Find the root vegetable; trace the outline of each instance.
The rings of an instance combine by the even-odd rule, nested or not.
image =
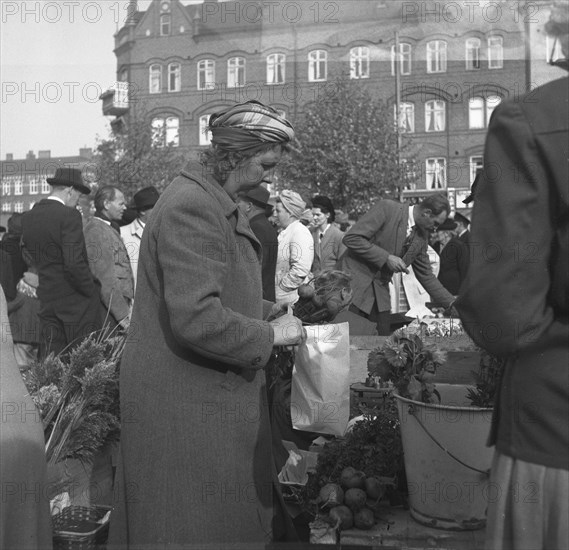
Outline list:
[[[342,505],[333,508],[330,512],[330,517],[337,525],[338,523],[341,530],[349,529],[353,527],[353,515],[351,510],[346,506]]]
[[[320,502],[322,507],[326,507],[331,508],[341,505],[343,502],[344,496],[344,492],[341,487],[337,484],[333,483],[328,483],[322,487],[319,493],[318,501]]]
[[[375,523],[374,513],[369,509],[367,508],[363,508],[354,514],[354,524],[356,528],[364,530],[368,530],[372,528]]]
[[[344,500],[346,505],[353,511],[355,512],[365,507],[367,497],[366,493],[362,489],[356,488],[351,488],[346,491]]]

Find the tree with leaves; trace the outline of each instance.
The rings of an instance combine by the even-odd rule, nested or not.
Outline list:
[[[336,207],[356,216],[366,212],[375,201],[381,198],[398,198],[400,189],[404,184],[398,160],[398,137],[394,122],[393,107],[374,97],[366,87],[358,81],[338,78],[323,89],[325,93],[316,102],[306,105],[303,113],[295,123],[297,146],[285,162],[277,181],[277,188],[292,188],[307,197],[317,194],[329,196]]]
[[[138,190],[145,187],[154,186],[161,192],[180,171],[188,159],[173,141],[167,142],[168,135],[164,126],[154,126],[142,104],[132,105],[125,123],[114,130],[108,139],[100,140],[96,147],[93,159],[93,177],[99,185],[114,185],[120,188],[127,196],[131,196]]]

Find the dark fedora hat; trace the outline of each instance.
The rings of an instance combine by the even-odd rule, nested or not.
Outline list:
[[[455,212],[454,216],[454,220],[462,223],[467,226],[470,224],[470,220],[465,216],[462,214],[458,212]]]
[[[72,187],[84,194],[88,195],[91,191],[89,187],[84,184],[81,169],[64,167],[65,168],[57,168],[54,177],[50,178],[46,178],[47,183],[51,185]]]
[[[243,196],[250,200],[254,204],[260,207],[265,208],[269,205],[270,192],[263,186],[259,185],[248,192]]]
[[[158,200],[160,195],[157,189],[153,186],[149,186],[140,190],[134,195],[133,199],[133,203],[130,207],[139,210],[150,208],[154,206]]]
[[[436,226],[436,231],[447,231],[456,229],[457,225],[452,218],[447,218],[444,222],[437,227]]]

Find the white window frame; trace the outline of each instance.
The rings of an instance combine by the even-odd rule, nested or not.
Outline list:
[[[370,48],[366,46],[358,46],[350,49],[350,79],[365,79],[370,77]]]
[[[197,62],[197,90],[210,90],[215,88],[215,61],[211,59],[205,59]]]
[[[443,40],[434,40],[427,43],[426,62],[427,60],[427,73],[443,73],[447,71],[447,42]]]
[[[14,195],[23,195],[23,182],[21,178],[17,178],[14,182]]]
[[[33,176],[29,178],[29,193],[32,194],[38,194],[38,181],[37,177]]]
[[[469,165],[470,175],[469,173],[470,181],[471,186],[476,176],[478,170],[483,168],[483,155],[475,155],[470,157],[469,161]]]
[[[206,114],[199,117],[199,137],[198,142],[200,146],[209,146],[211,143],[211,139],[212,135],[210,130],[208,130],[210,114]]]
[[[178,147],[180,143],[179,137],[179,133],[180,121],[179,117],[173,116],[168,116],[165,121],[165,141],[166,145],[170,145],[174,147]]]
[[[45,181],[42,181],[41,189],[41,193],[44,194],[48,194],[51,192],[51,188],[49,182],[48,184],[47,180],[43,180]],[[51,176],[45,176],[48,177],[53,177],[53,175],[49,175]]]
[[[471,37],[465,40],[465,56],[466,70],[479,70],[481,67],[481,58],[480,54],[481,46],[481,42],[479,38],[475,37]]]
[[[415,114],[414,109],[415,105],[410,102],[401,102],[399,106],[399,117],[397,117],[396,110],[397,106],[394,104],[394,115],[396,126],[398,123],[399,133],[415,133]]]
[[[433,190],[442,189],[446,189],[447,185],[446,166],[446,158],[442,157],[435,157],[425,159],[426,171],[426,189]]]
[[[285,78],[286,56],[281,53],[274,53],[268,55],[266,59],[266,81],[267,85],[276,85],[285,83]]]
[[[401,42],[399,45],[399,52],[400,60],[399,58],[400,75],[410,75],[412,68],[412,48],[410,43]],[[395,74],[395,66],[396,60],[395,45],[391,45],[391,73],[393,77]]]
[[[14,204],[13,208],[13,212],[16,213],[23,213],[24,209],[24,203],[21,201],[16,201]]]
[[[2,212],[11,212],[12,210],[12,203],[3,201],[2,204]]]
[[[446,130],[446,102],[442,100],[432,100],[425,102],[425,132],[441,132]],[[431,125],[435,128],[430,129]]]
[[[488,51],[488,69],[499,69],[503,68],[503,63],[504,59],[503,54],[503,37],[494,35],[489,37],[487,41]]]
[[[5,178],[2,182],[2,195],[5,196],[10,196],[11,194],[11,182],[9,179]]]
[[[162,87],[162,66],[156,63],[149,66],[149,94],[157,94],[161,93]]]
[[[160,36],[169,36],[171,33],[171,14],[161,14],[160,17]]]
[[[228,71],[227,78],[227,87],[230,88],[240,87],[244,87],[246,82],[246,62],[245,58],[241,57],[233,57],[228,59],[227,70]],[[238,77],[242,76],[242,80]]]
[[[168,92],[181,92],[181,64],[178,62],[173,62],[168,65]]]
[[[483,129],[485,126],[485,113],[486,107],[484,98],[480,96],[476,96],[469,99],[468,106],[468,129]]]
[[[327,50],[314,50],[308,53],[308,81],[312,82],[327,81]]]

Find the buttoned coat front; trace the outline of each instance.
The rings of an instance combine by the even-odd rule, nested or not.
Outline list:
[[[233,543],[263,543],[270,540],[272,514],[271,441],[264,370],[272,350],[273,334],[269,323],[262,320],[261,248],[246,218],[223,188],[203,175],[199,168],[191,167],[174,180],[161,195],[146,225],[140,249],[137,291],[126,348],[121,363],[121,408],[122,412],[121,457],[118,470],[118,502],[111,527],[111,543],[150,548],[171,544],[217,548]]]
[[[95,216],[85,226],[84,231],[90,269],[101,284],[101,300],[103,305],[117,323],[129,315],[131,302],[134,296],[134,287],[133,276],[127,251],[118,231],[112,228],[110,224]]]

